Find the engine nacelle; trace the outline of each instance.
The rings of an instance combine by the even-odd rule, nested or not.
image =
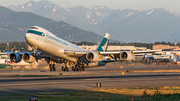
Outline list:
[[[133,55],[131,53],[124,51],[125,52],[121,52],[120,55],[120,60],[134,60],[135,59]]]
[[[17,63],[21,61],[22,57],[20,54],[16,53],[11,53],[10,56],[10,60],[13,62]]]
[[[34,62],[36,58],[28,53],[25,53],[25,55],[24,53],[22,57],[24,61],[30,63]]]
[[[89,61],[94,62],[99,61],[99,57],[96,53],[92,52],[88,52],[86,55],[86,59]]]

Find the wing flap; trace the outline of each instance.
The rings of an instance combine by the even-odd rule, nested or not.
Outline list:
[[[122,52],[120,51],[107,51],[103,52],[99,52],[100,55],[109,55],[116,54],[120,54]]]

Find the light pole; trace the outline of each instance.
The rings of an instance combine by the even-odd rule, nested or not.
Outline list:
[[[7,47],[9,51],[9,43],[7,43]]]

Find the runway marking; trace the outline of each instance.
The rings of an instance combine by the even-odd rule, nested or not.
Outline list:
[[[66,83],[67,84],[72,83],[70,84],[75,83],[83,83],[92,82],[96,82],[98,80],[97,79],[94,79],[94,80],[96,80],[96,81],[91,81],[87,81],[87,78],[86,81],[74,81],[68,82],[70,81],[66,82],[55,82],[55,81],[43,83],[25,83],[21,84],[23,83],[9,84],[0,84],[0,87],[7,86],[18,86],[33,85],[42,85],[57,84],[65,84]],[[125,79],[113,80],[109,78],[106,78],[107,80],[100,79],[102,80],[97,82],[117,82],[132,81],[136,81],[134,80],[138,81],[142,81],[147,80],[145,81],[150,80],[167,80],[176,79],[180,79],[178,78],[160,78],[146,79]],[[91,79],[92,80],[93,80],[93,79]]]
[[[82,79],[85,80],[89,81],[92,80],[97,80],[95,81],[100,80],[108,80],[110,78],[103,78],[99,79],[93,78],[95,79]]]

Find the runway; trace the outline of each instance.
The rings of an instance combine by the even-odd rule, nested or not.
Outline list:
[[[21,72],[24,71],[23,77],[21,74],[18,74],[22,76],[10,76],[6,74],[13,72],[13,70],[5,71],[7,70],[0,71],[0,74],[4,74],[5,75],[0,77],[0,94],[15,93],[35,93],[39,92],[66,91],[83,90],[96,88],[96,83],[101,83],[101,88],[127,88],[131,87],[132,88],[143,87],[164,86],[176,86],[180,84],[180,73],[178,72],[153,73],[151,72],[146,73],[126,72],[123,74],[120,72],[114,71],[119,69],[122,70],[127,70],[127,68],[136,69],[140,68],[149,70],[150,67],[153,67],[150,69],[160,69],[164,67],[164,68],[168,69],[171,67],[163,65],[155,68],[155,66],[127,66],[123,66],[123,69],[118,66],[106,65],[108,66],[97,68],[89,68],[82,72],[71,72],[73,71],[63,73],[61,69],[56,72],[50,72],[47,70],[18,70],[14,71],[15,74],[21,71]],[[38,74],[42,72],[43,73],[49,74],[47,73],[51,73],[54,75],[42,76],[36,74]],[[178,69],[179,66],[175,66],[171,68],[174,69]],[[62,73],[66,75],[59,75],[57,74]],[[31,76],[34,72],[35,76]],[[30,74],[29,76],[26,74]]]
[[[180,65],[129,65],[125,64],[125,65],[118,62],[113,62],[115,63],[109,63],[104,66],[99,67],[87,68],[86,67],[85,71],[74,72],[70,69],[69,68],[69,72],[63,72],[57,65],[56,69],[57,68],[56,72],[50,72],[49,69],[31,69],[33,70],[29,69],[13,70],[0,70],[0,76],[4,76],[21,75],[60,75],[58,74],[67,75],[118,75],[123,73],[121,72],[131,71],[135,71],[150,70],[179,70],[180,73]],[[134,72],[132,73],[136,74]]]

